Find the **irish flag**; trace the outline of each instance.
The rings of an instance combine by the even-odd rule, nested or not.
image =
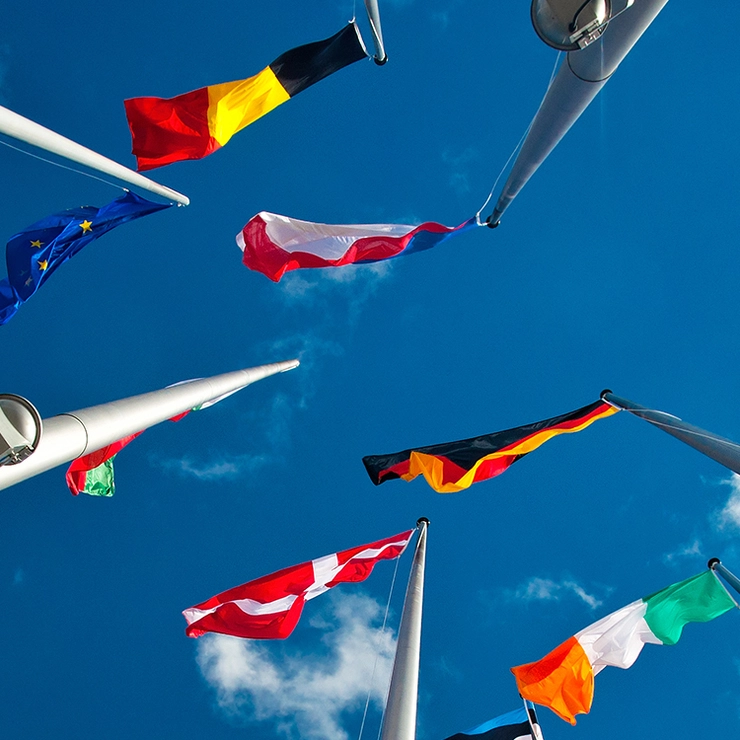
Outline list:
[[[646,643],[673,645],[680,639],[684,625],[690,622],[707,622],[737,606],[713,571],[709,570],[701,574],[675,584],[652,595],[630,604],[582,630],[539,661],[512,668],[522,698],[551,708],[558,716],[575,725],[575,715],[589,712],[592,704],[594,687],[594,676],[608,665],[625,669],[632,666]]]

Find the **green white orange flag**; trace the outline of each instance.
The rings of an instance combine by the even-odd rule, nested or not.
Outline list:
[[[670,586],[652,595],[636,601],[596,622],[569,639],[539,661],[512,668],[522,698],[548,707],[563,719],[575,724],[575,715],[589,712],[592,704],[594,687],[594,676],[608,665],[625,669],[632,666],[646,643],[672,645],[680,639],[684,625],[690,622],[707,622],[737,606],[713,571],[708,571]]]

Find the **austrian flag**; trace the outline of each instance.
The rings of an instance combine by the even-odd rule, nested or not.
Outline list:
[[[403,553],[415,530],[411,530],[383,540],[326,556],[282,570],[228,590],[184,611],[183,615],[188,623],[186,634],[190,637],[198,637],[208,632],[213,632],[251,639],[284,639],[292,633],[300,617],[305,603],[340,583],[365,581],[378,561],[396,559]]]

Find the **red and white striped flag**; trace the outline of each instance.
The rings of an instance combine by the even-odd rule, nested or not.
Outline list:
[[[184,611],[183,615],[188,623],[186,634],[190,637],[198,637],[208,632],[214,632],[252,639],[284,639],[292,633],[301,615],[305,603],[340,583],[365,581],[378,561],[396,559],[403,553],[415,530],[409,530],[393,537],[326,556],[282,570],[228,590]]]

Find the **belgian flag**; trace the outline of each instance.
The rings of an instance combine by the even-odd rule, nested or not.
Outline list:
[[[520,427],[468,439],[424,447],[419,447],[392,454],[367,456],[362,460],[371,479],[376,485],[397,478],[409,481],[421,474],[434,490],[440,493],[456,492],[468,488],[471,484],[500,475],[515,462],[553,437],[561,434],[581,431],[595,421],[615,413],[619,410],[604,401],[598,401],[573,412]]]
[[[233,135],[295,95],[344,67],[368,56],[357,26],[352,22],[332,37],[287,51],[255,76],[242,80],[209,86],[168,99],[153,97],[132,98],[124,101],[133,144],[132,153],[137,157],[137,167],[141,172],[178,161],[203,158],[226,144]]]

